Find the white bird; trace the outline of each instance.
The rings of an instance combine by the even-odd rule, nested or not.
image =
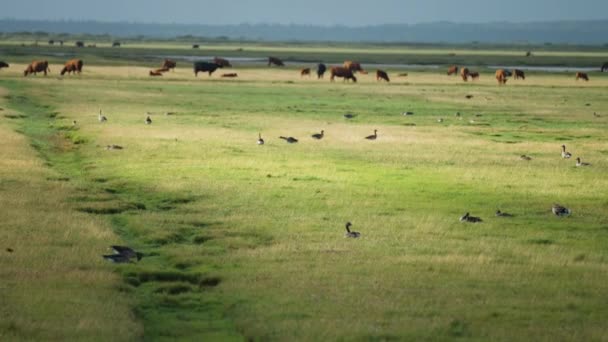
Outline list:
[[[102,116],[102,111],[101,108],[98,116],[99,123],[100,122],[102,123],[107,122],[107,117],[103,115]]]

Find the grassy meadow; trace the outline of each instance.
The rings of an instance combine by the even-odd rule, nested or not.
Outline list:
[[[111,61],[87,64],[82,75],[59,77],[60,64],[51,64],[51,75],[23,78],[21,57],[0,72],[0,130],[6,142],[0,152],[2,240],[0,262],[3,281],[0,290],[0,339],[19,340],[41,339],[200,340],[267,340],[446,341],[607,341],[608,245],[608,77],[591,72],[591,82],[577,82],[571,74],[530,73],[525,81],[512,80],[499,88],[491,72],[481,66],[481,80],[466,83],[439,70],[408,71],[408,77],[397,77],[397,70],[388,70],[392,83],[377,83],[373,75],[359,75],[357,84],[302,78],[295,68],[236,68],[194,78],[189,62],[157,79],[146,76],[152,62],[130,61],[131,65],[113,66]],[[138,263],[119,265],[105,263],[101,256],[111,243],[127,244],[147,255]],[[561,145],[591,165],[581,168],[560,156]],[[559,203],[573,210],[571,217],[557,218],[551,212],[552,203]],[[344,223],[350,220],[360,239],[345,239]],[[484,220],[477,224],[458,222],[465,211]],[[74,309],[84,307],[88,315],[68,320]],[[279,136],[296,136],[300,143],[287,145]],[[220,79],[222,72],[238,72],[237,79]],[[325,139],[316,142],[309,135],[325,130]],[[496,209],[511,213],[514,217],[494,217]],[[102,124],[96,118],[100,108],[109,121]],[[363,139],[378,129],[376,142]],[[110,143],[125,147],[121,150],[105,150]],[[256,145],[258,132],[267,144]],[[153,124],[143,124],[149,111]],[[519,160],[522,153],[533,158],[529,161]],[[510,56],[488,51],[484,55]],[[59,320],[42,324],[50,316]],[[345,120],[345,112],[357,115]]]

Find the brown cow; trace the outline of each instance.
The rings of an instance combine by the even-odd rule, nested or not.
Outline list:
[[[176,69],[176,62],[174,61],[169,59],[165,59],[162,65],[162,69],[173,69],[173,72],[175,67]]]
[[[390,81],[388,74],[385,71],[381,70],[377,70],[376,73],[376,77],[377,81],[384,80],[387,82],[391,82]]]
[[[24,76],[28,76],[30,74],[36,74],[39,72],[44,72],[45,77],[47,75],[47,71],[49,72],[51,71],[49,67],[48,66],[48,61],[44,60],[45,61],[34,61],[29,65],[28,66],[24,72]]]
[[[524,71],[518,69],[514,69],[512,72],[514,79],[520,79],[525,80],[525,75]]]
[[[223,73],[221,77],[226,78],[233,78],[238,77],[238,74],[236,73],[225,73],[224,75]]]
[[[8,68],[9,66],[9,64],[3,61],[0,61],[0,69],[4,68]]]
[[[508,74],[504,69],[498,69],[495,74],[495,76],[497,80],[499,85],[503,85],[506,84],[507,80]]]
[[[447,75],[449,76],[454,75],[458,75],[458,70],[459,70],[458,66],[453,65],[448,68]]]
[[[343,67],[331,67],[330,72],[331,76],[330,79],[333,83],[335,76],[344,78],[344,82],[350,79],[352,79],[355,84],[357,80],[353,73],[351,69]]]
[[[150,70],[149,72],[149,76],[163,76],[162,72],[155,70]]]
[[[474,81],[478,80],[480,75],[479,72],[471,71],[468,74],[468,76],[472,79],[470,80]]]
[[[68,74],[75,73],[73,74],[79,73],[79,75],[82,71],[83,63],[83,61],[79,59],[73,59],[66,62],[63,69],[62,69],[60,74],[63,75],[67,72]]]
[[[464,82],[466,82],[468,81],[469,69],[465,67],[463,67],[460,72],[461,78],[462,78]]]
[[[359,72],[362,74],[366,74],[368,73],[364,70],[359,62],[350,61],[346,61],[343,63],[343,67],[348,69],[352,71],[353,73],[358,72]]]
[[[284,64],[282,60],[278,58],[274,57],[268,57],[268,66],[274,65],[279,66],[284,66]]]
[[[310,78],[311,70],[310,68],[305,68],[300,70],[301,77],[306,76],[304,75],[308,75]]]
[[[224,68],[228,68],[232,67],[231,63],[227,60],[222,58],[216,57],[214,57],[213,62],[218,65],[221,65],[223,69]]]
[[[586,81],[589,81],[589,78],[587,74],[588,73],[578,72],[576,74],[576,80],[582,79]]]

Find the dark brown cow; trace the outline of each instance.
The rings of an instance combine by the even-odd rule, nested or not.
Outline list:
[[[478,80],[480,75],[479,72],[471,71],[468,74],[468,76],[472,79],[470,80],[474,81]]]
[[[172,60],[168,59],[165,59],[162,65],[162,69],[172,69],[174,72],[174,70],[176,67],[176,62]]]
[[[162,72],[161,72],[157,70],[150,70],[149,72],[149,76],[163,76]]]
[[[343,67],[348,69],[352,71],[353,73],[358,72],[359,72],[362,74],[366,74],[368,73],[364,70],[359,62],[350,61],[346,61],[343,63]]]
[[[604,63],[601,69],[601,73],[602,72],[608,71],[608,62],[607,62],[605,63]]]
[[[508,74],[504,69],[498,69],[495,74],[496,79],[499,85],[503,85],[506,84],[507,80]]]
[[[324,73],[326,72],[326,65],[322,63],[319,63],[317,66],[317,73],[318,79],[320,79],[324,77]]]
[[[339,77],[344,78],[344,81],[351,80],[356,83],[358,81],[357,80],[353,73],[351,69],[343,67],[332,67],[330,70],[330,74],[331,76],[329,80],[333,82],[335,77]]]
[[[273,56],[269,57],[268,58],[268,66],[274,65],[279,66],[284,66],[284,64],[282,60],[276,57],[271,57]]]
[[[231,63],[227,60],[222,58],[216,57],[214,57],[213,62],[218,65],[220,65],[224,68],[228,68],[232,67]]]
[[[192,47],[194,49],[198,49],[199,47],[199,45],[197,44],[193,44]]]
[[[468,81],[469,69],[465,67],[463,67],[462,69],[461,67],[460,75],[464,82],[466,82]]]
[[[514,80],[515,78],[516,80],[522,78],[520,79],[525,80],[525,75],[524,71],[518,69],[514,69],[512,72]]]
[[[448,68],[447,75],[449,76],[454,75],[458,75],[459,68],[457,67],[459,66],[451,66],[449,67]]]
[[[8,68],[9,66],[9,64],[3,61],[0,61],[0,69],[4,68]]]
[[[63,75],[67,72],[68,74],[75,73],[73,74],[79,73],[79,75],[82,71],[83,63],[83,61],[79,59],[73,59],[66,62],[63,69],[62,69],[60,74]]]
[[[36,74],[39,72],[44,72],[45,77],[47,75],[47,71],[50,72],[50,68],[48,67],[48,63],[45,59],[44,61],[34,61],[28,66],[24,72],[24,76],[28,76],[30,74]]]
[[[578,81],[580,79],[587,81],[589,81],[589,78],[587,74],[588,73],[578,72],[576,74],[576,80]]]
[[[226,78],[234,78],[238,77],[238,74],[236,73],[225,73],[224,75],[223,73],[221,77]]]
[[[377,70],[376,73],[376,77],[377,81],[383,80],[387,82],[391,82],[390,81],[388,74],[385,71],[381,70]]]
[[[311,70],[310,68],[305,68],[300,70],[301,77],[306,76],[304,75],[308,75],[310,78]]]

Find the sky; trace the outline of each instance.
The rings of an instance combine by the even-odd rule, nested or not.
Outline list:
[[[214,24],[267,23],[317,25],[328,26],[334,25],[361,26],[387,24],[412,24],[442,21],[469,23],[504,21],[518,22],[568,20],[587,20],[608,19],[608,0],[364,0],[301,0],[297,1],[281,0],[98,0],[0,0],[1,6],[0,18],[55,20],[80,20],[121,21],[155,23]]]

